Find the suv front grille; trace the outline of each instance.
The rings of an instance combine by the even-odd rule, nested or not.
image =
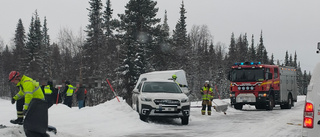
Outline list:
[[[180,101],[179,100],[165,99],[155,99],[154,102],[156,105],[162,104],[163,105],[175,105],[180,106]]]

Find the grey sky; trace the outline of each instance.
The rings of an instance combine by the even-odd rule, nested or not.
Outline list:
[[[193,25],[207,25],[211,31],[214,38],[214,43],[220,42],[225,44],[226,48],[229,46],[230,42],[231,33],[234,32],[236,39],[241,34],[247,33],[249,42],[251,43],[251,35],[255,35],[255,44],[258,44],[261,30],[263,31],[264,44],[266,47],[270,57],[272,52],[275,58],[283,62],[285,53],[288,49],[289,54],[293,54],[296,51],[303,70],[312,71],[315,66],[315,62],[319,62],[319,55],[316,54],[316,45],[320,38],[320,0],[184,0],[186,11],[188,33]],[[85,9],[89,7],[88,1],[81,0],[5,0],[0,2],[0,37],[6,44],[10,45],[10,41],[14,36],[15,29],[19,18],[21,18],[26,31],[28,31],[32,14],[37,10],[43,24],[44,15],[46,17],[50,35],[52,42],[56,41],[60,28],[69,28],[75,33],[79,33],[81,26],[83,30],[88,23],[88,11]],[[181,4],[181,0],[158,0],[157,8],[159,7],[158,17],[163,18],[165,9],[168,13],[168,21],[171,30],[174,29],[175,25],[179,18],[179,13]],[[130,0],[111,0],[112,7],[114,10],[114,16],[120,13],[124,13],[124,6]],[[104,5],[106,0],[102,0]]]

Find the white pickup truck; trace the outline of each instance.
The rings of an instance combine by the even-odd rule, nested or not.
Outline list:
[[[302,137],[319,137],[320,133],[320,87],[320,63],[318,63],[315,68],[312,74],[312,76],[309,84],[306,98],[305,102],[303,121]]]
[[[142,74],[139,79],[137,84],[133,91],[132,100],[132,108],[138,112],[141,120],[146,121],[148,117],[160,117],[177,118],[181,118],[182,125],[186,125],[189,123],[190,103],[188,97],[178,85],[177,83],[170,79],[172,75],[178,72],[183,73],[185,72],[182,70],[175,71],[159,71]],[[186,82],[181,84],[187,85]],[[166,79],[164,75],[168,76]],[[178,78],[179,80],[179,75]]]

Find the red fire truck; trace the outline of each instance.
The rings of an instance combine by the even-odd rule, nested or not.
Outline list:
[[[229,75],[229,80],[231,81],[230,90],[231,91],[230,95],[231,103],[235,109],[241,110],[245,104],[255,105],[256,109],[261,109],[272,110],[275,105],[280,105],[281,109],[291,109],[291,108],[297,100],[297,94],[296,69],[292,67],[286,67],[282,66],[274,65],[261,64],[260,62],[240,62],[233,65]]]

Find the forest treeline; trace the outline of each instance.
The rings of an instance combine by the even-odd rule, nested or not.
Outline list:
[[[232,32],[230,41],[227,45],[219,42],[215,43],[207,25],[193,25],[191,30],[187,32],[186,11],[183,0],[180,7],[180,15],[175,26],[171,31],[167,22],[168,20],[166,11],[163,18],[156,18],[158,10],[156,1],[148,0],[129,0],[125,7],[124,13],[116,15],[118,18],[114,18],[111,0],[107,0],[103,2],[100,0],[89,0],[88,16],[89,22],[85,28],[76,33],[67,28],[61,29],[59,33],[56,41],[52,42],[48,33],[49,29],[46,17],[42,21],[39,16],[37,10],[33,15],[27,32],[22,20],[18,19],[14,37],[11,45],[5,45],[0,41],[1,52],[0,53],[0,96],[10,97],[16,92],[17,88],[13,85],[8,83],[8,75],[10,71],[16,70],[42,83],[46,83],[49,80],[53,80],[55,85],[64,85],[64,81],[68,80],[74,85],[78,83],[84,84],[88,90],[88,97],[87,104],[94,105],[115,98],[105,79],[111,81],[116,93],[130,103],[132,94],[131,92],[140,74],[152,71],[171,70],[182,69],[186,71],[189,88],[192,92],[191,100],[196,100],[201,98],[199,91],[205,80],[210,80],[222,98],[229,98],[229,87],[230,83],[227,78],[230,68],[235,62],[252,61],[258,61],[264,64],[273,64],[289,66],[293,66],[297,69],[299,94],[305,93],[311,76],[310,72],[302,72],[297,53],[284,53],[285,57],[284,61],[280,63],[279,59],[274,59],[273,54],[269,58],[266,46],[263,44],[263,34],[262,30],[257,43],[253,34],[249,36],[245,33],[237,36]]]

